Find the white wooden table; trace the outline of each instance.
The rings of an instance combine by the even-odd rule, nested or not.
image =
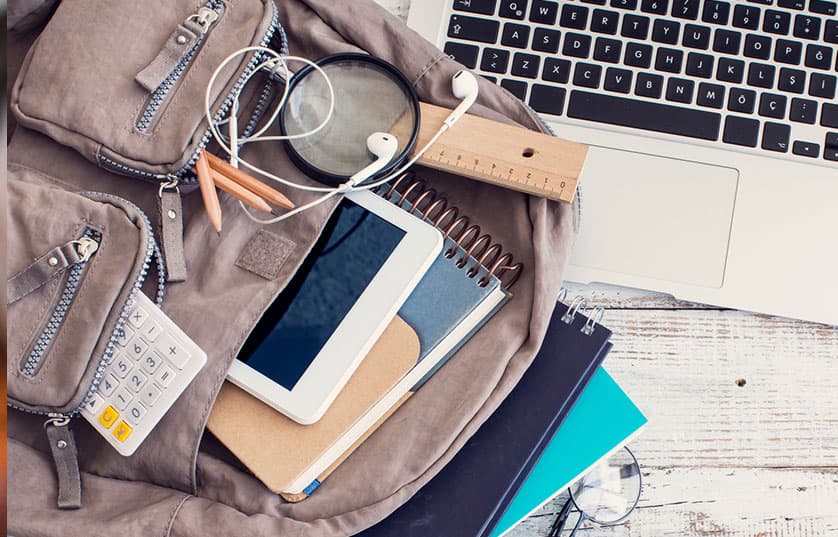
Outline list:
[[[601,285],[591,286],[569,285],[570,295],[582,294],[592,303],[607,307],[606,323],[614,332],[614,347],[605,365],[651,420],[642,434],[631,446],[643,467],[644,488],[638,509],[624,524],[610,528],[590,528],[582,533],[589,536],[790,537],[838,536],[838,328],[681,302],[666,296]],[[524,522],[511,534],[515,537],[543,537],[562,503],[558,500]],[[405,19],[411,0],[377,0],[397,15]]]

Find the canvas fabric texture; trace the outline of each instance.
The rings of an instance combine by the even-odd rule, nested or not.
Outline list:
[[[332,537],[352,535],[380,521],[406,501],[444,466],[511,391],[538,351],[558,294],[575,233],[578,208],[420,168],[417,172],[526,265],[510,302],[427,383],[372,435],[304,502],[289,504],[254,478],[204,431],[208,415],[229,366],[253,326],[300,265],[328,219],[335,203],[326,203],[289,221],[262,227],[243,216],[235,200],[223,194],[224,233],[218,238],[207,220],[198,190],[183,188],[184,247],[189,279],[168,285],[162,309],[209,354],[206,366],[136,453],[128,459],[117,454],[81,419],[73,420],[82,478],[82,508],[71,512],[56,509],[57,479],[43,427],[44,417],[9,408],[8,524],[11,535],[81,537],[118,535],[192,537],[211,535]],[[9,149],[9,180],[18,193],[9,218],[9,264],[22,269],[54,245],[33,221],[48,221],[59,231],[83,212],[102,219],[104,229],[124,238],[95,262],[117,267],[101,286],[117,297],[137,252],[130,248],[141,237],[130,215],[118,207],[78,195],[82,191],[107,192],[132,201],[156,222],[157,185],[102,170],[74,149],[12,122]],[[292,54],[315,58],[341,51],[365,51],[389,61],[405,73],[422,100],[442,106],[456,106],[449,80],[461,67],[371,0],[283,0],[277,4]],[[11,81],[52,11],[52,1],[10,0],[9,10],[22,25],[9,32]],[[94,291],[80,304],[98,320],[74,325],[90,351],[47,357],[80,384],[85,382],[100,334],[113,322],[112,315],[96,308]],[[531,111],[503,89],[480,79],[480,99],[470,112],[533,129],[546,129]],[[262,274],[238,266],[263,230],[283,239],[288,253],[276,273]],[[263,144],[245,149],[249,160],[295,182],[311,181],[292,165],[279,145]],[[57,375],[44,381],[49,404],[78,397],[79,389]],[[15,312],[10,308],[9,330],[32,323],[44,307],[34,305]],[[142,3],[151,12],[168,9],[169,0],[147,0]],[[21,389],[20,380],[10,375],[10,387],[22,398],[38,396]],[[289,192],[298,205],[312,198],[308,193]],[[113,94],[100,102],[105,111],[121,98]],[[226,9],[233,11],[245,0],[226,0]],[[66,40],[83,39],[67,25]],[[81,88],[66,88],[66,99],[70,102]],[[113,39],[142,39],[141,35],[112,35]],[[153,276],[144,288],[153,297]],[[40,200],[53,200],[45,213]],[[21,357],[9,355],[9,364],[19,363]],[[162,128],[156,135],[165,138],[170,132]]]

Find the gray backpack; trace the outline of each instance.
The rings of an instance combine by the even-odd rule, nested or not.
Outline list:
[[[199,104],[211,72],[227,54],[248,44],[263,43],[314,59],[336,52],[368,52],[395,64],[414,85],[422,101],[454,107],[449,81],[460,66],[370,0],[225,0],[65,1],[9,0],[11,101],[10,105],[8,266],[9,530],[12,535],[110,536],[114,535],[161,536],[255,535],[336,536],[354,534],[380,521],[406,501],[444,466],[510,392],[537,352],[558,294],[575,230],[577,208],[420,168],[416,172],[526,265],[510,302],[307,499],[292,505],[271,492],[205,433],[207,419],[228,367],[258,319],[297,270],[332,212],[332,202],[285,222],[262,228],[243,216],[232,198],[222,197],[225,231],[219,238],[206,220],[200,194],[184,175],[175,189],[170,178],[188,167],[205,142],[206,125]],[[121,457],[75,414],[93,385],[97,383],[127,302],[137,292],[163,296],[162,309],[208,353],[208,364],[133,456]],[[135,81],[135,75],[157,55],[180,23],[201,4],[222,4],[223,16],[182,77],[144,119],[155,96]],[[545,130],[531,110],[501,88],[480,79],[480,98],[471,113]],[[279,147],[259,147],[248,155],[255,163],[297,182],[308,181]],[[54,452],[43,425],[67,418],[73,456]],[[291,251],[266,269],[252,253],[268,239]],[[79,491],[58,490],[58,474],[71,483],[76,463],[80,473],[81,509],[58,509]],[[96,236],[100,249],[88,259],[66,246],[82,236]],[[247,64],[230,67],[214,104],[218,110]],[[173,206],[181,216],[175,226],[160,216]],[[60,256],[60,267],[41,262],[49,252]],[[260,96],[254,89],[250,104],[257,108]]]

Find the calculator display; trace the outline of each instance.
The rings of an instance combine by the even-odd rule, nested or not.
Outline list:
[[[404,237],[405,231],[345,198],[339,205],[322,235],[303,265],[286,288],[267,311],[244,345],[238,359],[288,390],[292,390],[330,337]]]

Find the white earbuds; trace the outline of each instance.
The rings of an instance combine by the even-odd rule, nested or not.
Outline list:
[[[452,77],[452,89],[454,96],[462,101],[451,113],[444,122],[449,128],[461,118],[475,102],[478,96],[479,91],[477,79],[470,71],[460,70]]]
[[[398,138],[390,133],[376,132],[367,137],[366,143],[367,148],[376,158],[373,162],[350,177],[347,184],[353,187],[366,180],[388,165],[396,154],[398,147]]]

